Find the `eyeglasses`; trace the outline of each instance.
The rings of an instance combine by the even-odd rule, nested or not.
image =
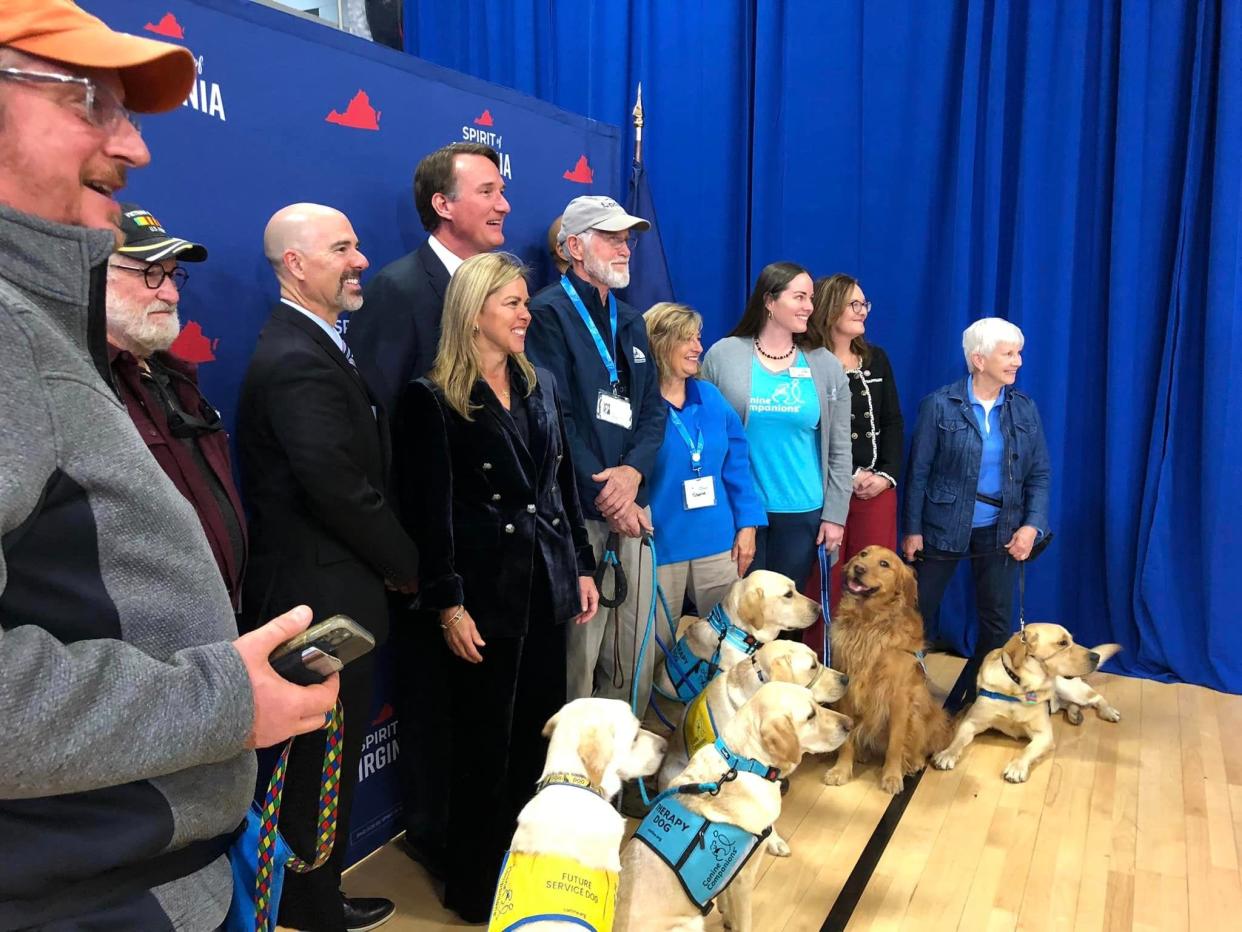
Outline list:
[[[180,291],[184,289],[189,277],[188,271],[179,265],[168,273],[161,264],[151,264],[142,269],[129,266],[110,264],[110,268],[117,270],[143,275],[146,286],[152,290],[158,290],[163,284],[166,278],[171,278],[175,287]]]
[[[613,233],[597,232],[596,235],[615,249],[620,250],[623,246],[632,252],[637,240],[634,235],[623,233]]]
[[[869,314],[872,308],[872,301],[860,301],[854,300],[843,305],[843,307],[850,308],[855,314],[864,312]]]
[[[81,86],[84,90],[85,119],[90,125],[106,131],[114,129],[123,118],[137,131],[141,132],[139,118],[125,107],[119,98],[107,87],[87,78],[82,77],[12,68],[0,68],[0,79],[36,84]]]

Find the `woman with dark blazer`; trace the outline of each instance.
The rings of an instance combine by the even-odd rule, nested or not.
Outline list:
[[[583,523],[560,407],[551,375],[530,365],[523,353],[530,318],[524,266],[512,255],[488,252],[465,261],[453,277],[446,293],[439,349],[431,373],[406,387],[400,411],[403,437],[418,438],[418,447],[404,450],[401,503],[420,552],[418,607],[438,612],[446,649],[441,657],[408,658],[408,675],[416,675],[419,664],[446,663],[451,690],[440,707],[424,714],[449,716],[453,747],[408,749],[407,753],[440,755],[450,769],[445,904],[468,922],[486,922],[498,873],[519,810],[533,791],[544,761],[543,724],[566,702],[566,622],[589,623],[599,602],[592,576],[595,564]]]
[[[832,567],[829,604],[834,610],[840,597],[841,567],[867,546],[881,546],[897,551],[897,483],[902,455],[903,419],[891,364],[883,348],[863,338],[872,306],[856,279],[841,273],[817,280],[808,333],[814,343],[824,347],[840,361],[849,380],[851,396],[850,431],[852,455],[852,493],[838,562]],[[811,596],[819,599],[819,567],[813,573]]]

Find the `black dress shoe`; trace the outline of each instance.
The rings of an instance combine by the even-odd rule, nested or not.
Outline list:
[[[395,906],[392,901],[385,898],[356,898],[342,897],[345,926],[348,932],[363,932],[376,928],[384,923],[395,914]]]

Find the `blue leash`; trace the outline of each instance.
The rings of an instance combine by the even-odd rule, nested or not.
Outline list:
[[[820,574],[820,603],[824,626],[823,638],[822,663],[823,667],[831,667],[830,626],[831,622],[830,605],[830,583],[831,561],[826,547],[821,544],[818,548],[818,555]]]

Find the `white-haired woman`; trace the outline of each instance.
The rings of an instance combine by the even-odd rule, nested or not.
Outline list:
[[[1008,639],[1012,623],[1013,595],[1017,563],[1028,558],[1039,535],[1047,533],[1050,486],[1050,463],[1042,424],[1034,400],[1013,386],[1022,361],[1023,333],[1010,322],[995,317],[978,320],[964,331],[962,344],[969,375],[926,396],[921,403],[910,451],[903,516],[905,558],[912,561],[920,551],[925,558],[918,567],[919,602],[930,640],[938,637],[936,616],[941,598],[961,559],[970,558],[979,623],[974,652],[976,662]]]
[[[498,871],[519,810],[529,797],[544,765],[543,725],[566,701],[566,622],[587,623],[595,613],[598,599],[592,576],[595,562],[583,523],[561,409],[550,374],[529,364],[523,352],[530,318],[524,266],[507,253],[483,253],[461,264],[446,291],[439,348],[431,373],[406,387],[399,412],[400,435],[417,440],[417,449],[402,449],[401,501],[407,522],[420,550],[418,607],[438,612],[445,646],[442,656],[409,658],[411,672],[421,664],[447,664],[451,690],[441,707],[424,713],[449,717],[453,747],[414,751],[441,755],[450,772],[445,904],[468,922],[486,922]]]

